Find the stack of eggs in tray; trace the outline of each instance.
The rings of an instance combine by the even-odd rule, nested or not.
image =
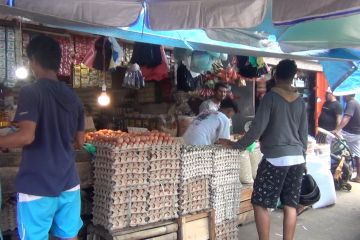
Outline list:
[[[179,192],[180,190],[180,200],[179,204],[180,210],[180,215],[185,215],[190,213],[197,212],[210,208],[210,179],[212,175],[213,171],[213,151],[211,146],[186,146],[182,149],[181,164],[181,170]]]
[[[178,187],[180,168],[180,145],[178,141],[166,134],[155,131],[151,132],[137,133],[128,133],[120,131],[102,130],[97,132],[87,134],[86,141],[95,145],[97,149],[96,156],[94,163],[94,174],[95,178],[94,187],[94,198],[93,219],[94,225],[100,225],[111,231],[117,230],[122,228],[142,225],[166,219],[177,218],[178,202]]]

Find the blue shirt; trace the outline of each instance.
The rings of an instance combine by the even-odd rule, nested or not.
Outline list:
[[[31,144],[23,148],[22,159],[16,181],[16,188],[17,192],[40,196],[58,196],[62,192],[72,188],[79,184],[79,178],[75,164],[75,153],[73,148],[76,132],[84,130],[84,115],[83,106],[80,100],[72,90],[62,82],[45,79],[40,79],[35,83],[22,88],[19,95],[18,106],[15,118],[16,122],[27,121],[32,121],[36,123],[35,139]]]

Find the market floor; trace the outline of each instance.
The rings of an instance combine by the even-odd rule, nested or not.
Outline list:
[[[295,240],[360,240],[360,184],[356,183],[352,183],[353,188],[351,192],[339,191],[337,193],[337,203],[333,206],[321,209],[310,209],[303,213],[299,216],[295,236]],[[270,239],[273,240],[282,240],[282,211],[279,210],[271,213],[271,222],[272,220]],[[255,223],[251,223],[246,225],[239,227],[239,240],[258,240]]]

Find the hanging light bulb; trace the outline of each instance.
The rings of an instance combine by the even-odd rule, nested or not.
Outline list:
[[[17,79],[21,79],[22,80],[27,78],[29,74],[29,73],[28,69],[24,66],[20,65],[22,66],[18,66],[15,71],[15,76],[16,74]]]
[[[98,98],[98,102],[100,106],[106,106],[110,104],[110,98],[106,92],[106,86],[104,83],[102,86],[102,92]]]
[[[20,18],[19,20],[20,24],[19,28],[20,36],[20,52],[21,56],[20,59],[20,63],[15,70],[15,75],[17,79],[21,79],[22,80],[26,79],[29,75],[29,71],[27,67],[23,64],[23,57],[22,59],[23,50],[22,45],[23,47],[22,29],[22,19]]]

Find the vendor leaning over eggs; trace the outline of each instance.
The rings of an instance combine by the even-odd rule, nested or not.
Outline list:
[[[234,114],[238,112],[238,107],[231,99],[227,98],[221,102],[219,111],[206,111],[199,114],[189,127],[185,133],[183,137],[186,144],[191,145],[200,145],[198,146],[207,145],[211,145],[215,143],[219,139],[230,139],[230,120]]]

